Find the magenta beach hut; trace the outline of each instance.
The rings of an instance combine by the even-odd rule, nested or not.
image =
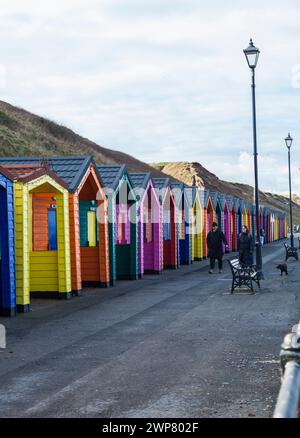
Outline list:
[[[232,250],[231,226],[230,210],[226,199],[226,195],[220,194],[219,197],[220,203],[222,210],[222,229],[228,243],[228,249],[226,249],[226,253]]]
[[[223,217],[224,217],[222,208],[220,200],[220,196],[219,192],[210,192],[210,196],[213,204],[214,212],[214,219],[216,223],[217,223],[220,230],[224,232],[223,225],[224,227],[224,222]]]
[[[162,272],[163,268],[163,232],[161,210],[160,202],[150,173],[130,173],[130,177],[138,202],[138,258],[139,276],[141,277],[145,274],[158,274]]]
[[[226,201],[228,206],[230,218],[230,250],[232,251],[236,251],[237,249],[237,233],[236,228],[237,230],[236,207],[235,200],[233,196],[226,196]]]
[[[173,193],[176,205],[176,218],[178,230],[178,265],[188,265],[192,263],[192,244],[191,221],[191,215],[193,199],[189,194],[189,188],[182,183],[172,182],[171,186]]]

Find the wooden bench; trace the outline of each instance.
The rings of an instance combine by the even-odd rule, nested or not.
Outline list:
[[[256,266],[252,265],[247,267],[241,265],[239,259],[235,259],[231,260],[227,260],[229,264],[232,274],[232,280],[231,295],[236,288],[240,288],[244,286],[248,287],[252,292],[254,291],[253,286],[253,282],[257,284],[260,289],[260,283],[258,273],[256,269]]]
[[[298,260],[298,252],[297,248],[288,246],[287,243],[284,243],[284,245],[286,252],[286,260],[287,262],[288,258],[293,257],[297,260]]]

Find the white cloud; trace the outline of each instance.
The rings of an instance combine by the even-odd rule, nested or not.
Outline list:
[[[285,161],[280,160],[275,156],[259,156],[258,162],[259,170],[259,182],[264,181],[264,190],[270,192],[275,192],[279,194],[287,194],[289,189],[288,182],[288,167],[287,154]],[[253,172],[254,166],[253,157],[254,156],[244,151],[239,153],[238,158],[233,162],[228,161],[226,160],[221,163],[216,160],[212,165],[212,166],[217,174],[223,173],[225,180],[230,180],[233,182],[250,183],[254,186],[254,179]],[[293,192],[300,193],[300,174],[298,166],[294,164],[291,166],[291,170],[293,177]],[[235,170],[237,177],[233,177],[233,168]]]
[[[295,142],[293,181],[299,192],[297,140],[300,136],[298,121],[300,90],[292,87],[293,69],[300,61],[300,12],[297,0],[274,1],[271,8],[256,0],[250,4],[245,1],[227,1],[213,0],[208,3],[191,0],[182,1],[176,0],[66,0],[46,2],[12,0],[8,3],[0,0],[1,37],[0,58],[6,75],[5,86],[1,90],[3,99],[66,124],[86,136],[107,147],[120,149],[146,161],[169,160],[188,160],[199,161],[221,177],[225,179],[253,183],[253,172],[251,163],[252,143],[250,76],[242,51],[251,35],[262,51],[257,71],[257,104],[260,163],[260,184],[262,188],[285,192],[286,178],[282,164],[286,162],[286,151],[282,142],[288,131],[292,132]],[[272,172],[276,168],[276,183]]]

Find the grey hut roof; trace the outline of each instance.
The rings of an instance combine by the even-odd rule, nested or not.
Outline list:
[[[194,205],[195,200],[196,196],[196,187],[192,186],[187,186],[183,189],[185,190],[185,195],[189,206],[191,209]]]
[[[204,189],[196,188],[196,191],[197,189],[199,195],[200,201],[202,208],[206,207],[205,206],[205,191]]]
[[[185,186],[184,183],[180,182],[172,182],[171,184],[172,188],[178,188],[182,190],[183,191]]]
[[[219,192],[210,192],[210,197],[212,200],[212,202],[213,204],[215,210],[219,201]]]
[[[239,206],[242,211],[245,207],[245,201],[239,198]]]
[[[67,184],[69,191],[75,192],[80,184],[83,177],[90,164],[94,164],[93,160],[91,156],[68,156],[64,157],[0,157],[0,165],[15,164],[28,164],[47,163],[50,169],[60,178]],[[103,183],[99,174],[97,175],[101,183]]]
[[[240,198],[236,197],[235,196],[234,200],[236,211],[239,211],[237,210],[242,209],[242,205],[241,202],[242,202]]]
[[[255,206],[252,202],[248,201],[245,201],[247,211],[248,210],[250,210],[251,214],[254,210],[255,213]],[[261,211],[261,206],[259,208]]]
[[[244,206],[247,211],[251,210],[252,206],[253,205],[249,202],[245,200],[243,201],[244,205]]]
[[[134,188],[141,188],[146,189],[151,178],[151,174],[150,172],[147,172],[143,173],[130,173],[129,175],[132,182]]]
[[[153,183],[154,181],[155,186],[157,189],[161,189],[171,187],[171,185],[170,178],[153,178]]]
[[[223,211],[225,209],[225,205],[227,204],[226,196],[225,195],[220,193],[219,196],[219,201],[222,208]]]
[[[128,175],[127,166],[125,165],[98,165],[97,168],[99,172],[104,185],[104,187],[113,189],[114,191],[117,190],[120,181],[124,175]]]
[[[199,194],[199,199],[200,197],[200,192],[203,191],[198,188],[200,187],[194,186],[193,187],[193,205],[194,205],[196,198],[197,194]],[[202,201],[200,198],[200,202],[202,205]]]
[[[224,196],[226,197],[226,201],[230,212],[231,210],[232,212],[234,205],[234,197],[229,195]]]
[[[182,195],[184,195],[185,202],[186,202],[189,208],[191,208],[193,204],[193,198],[192,187],[186,186],[184,183],[180,182],[172,182],[171,185],[176,203],[178,207],[181,201]]]
[[[204,208],[207,208],[210,196],[210,191],[207,189],[203,189],[205,190],[200,190],[199,193],[201,202]]]
[[[170,178],[153,178],[153,180],[156,190],[159,191],[159,197],[161,203],[167,190],[167,189],[171,187],[171,182]]]

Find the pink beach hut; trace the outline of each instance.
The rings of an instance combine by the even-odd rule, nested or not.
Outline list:
[[[139,276],[141,277],[145,274],[158,274],[162,272],[163,268],[163,253],[162,255],[163,241],[162,214],[159,199],[150,173],[130,173],[130,177],[138,202],[138,262]]]

